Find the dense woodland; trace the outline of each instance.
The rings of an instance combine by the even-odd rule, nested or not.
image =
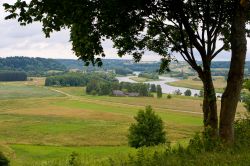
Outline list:
[[[18,57],[9,57],[5,58],[0,58],[0,71],[4,71],[8,70],[15,71],[21,71],[26,72],[28,76],[44,76],[59,75],[71,70],[75,70],[88,72],[95,71],[112,71],[119,75],[125,75],[132,74],[135,70],[143,73],[147,73],[150,75],[144,74],[145,78],[152,77],[148,75],[154,76],[157,74],[152,74],[157,72],[160,66],[160,62],[139,63],[135,63],[131,60],[127,60],[105,59],[103,61],[103,65],[101,68],[96,66],[84,66],[83,62],[78,60],[62,59],[50,59],[40,58]],[[229,62],[225,61],[216,61],[211,63],[212,76],[226,76],[228,72],[229,66]],[[166,73],[170,76],[175,77],[184,78],[195,75],[195,72],[182,72],[174,70],[172,71],[170,67],[171,71]],[[250,68],[250,62],[246,62],[245,75],[248,75]],[[175,64],[178,66],[178,62],[172,62]]]
[[[7,71],[3,72],[4,71],[0,72],[0,81],[26,81],[27,79],[27,74],[25,72],[11,71]]]
[[[78,73],[70,72],[72,73],[67,73],[62,75],[54,76],[50,76],[46,78],[45,82],[45,86],[86,86],[89,81],[90,83],[90,80],[103,81],[115,82],[119,81],[115,78],[115,75],[111,73],[110,74],[102,73],[104,72],[86,73]]]
[[[22,71],[27,73],[29,77],[30,76],[43,76],[47,75],[51,70],[51,72],[56,71],[65,71],[66,69],[66,67],[55,60],[53,59],[38,58],[18,57],[8,57],[6,58],[0,58],[0,70]]]

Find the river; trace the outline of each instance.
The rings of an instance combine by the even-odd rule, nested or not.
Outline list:
[[[144,82],[147,83],[151,84],[160,85],[162,89],[162,91],[163,93],[172,94],[177,90],[179,89],[182,94],[188,89],[190,88],[177,87],[168,85],[165,83],[172,82],[180,80],[178,79],[169,77],[165,77],[161,76],[160,75],[159,80]],[[136,83],[136,81],[130,79],[131,76],[125,76],[123,77],[116,77],[119,81],[120,82],[127,82]],[[192,97],[194,94],[198,94],[199,96],[200,90],[192,89],[191,89],[190,89],[192,93]]]

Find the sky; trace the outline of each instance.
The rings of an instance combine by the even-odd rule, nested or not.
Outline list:
[[[77,59],[72,50],[71,44],[69,41],[70,37],[68,29],[53,33],[50,38],[46,38],[42,31],[42,25],[39,23],[33,23],[26,26],[20,26],[17,20],[5,20],[6,13],[4,11],[2,4],[6,2],[12,3],[16,0],[0,0],[0,57],[20,56],[35,57],[51,58],[56,59]],[[112,46],[112,42],[108,40],[108,41],[103,42],[103,46],[106,58],[113,59],[122,59],[117,56],[116,51]],[[157,61],[161,59],[161,57],[155,53],[147,51],[142,60],[145,61]],[[226,61],[230,60],[230,52],[222,52],[214,59],[221,61]],[[248,40],[248,45],[247,60],[250,60],[250,40]],[[183,60],[179,54],[175,52],[174,56],[179,60]],[[123,57],[123,59],[133,59],[128,55]]]

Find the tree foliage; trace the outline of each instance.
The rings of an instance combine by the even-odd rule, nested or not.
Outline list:
[[[150,84],[150,92],[156,92],[156,85],[154,84]]]
[[[0,81],[26,81],[27,79],[27,74],[25,72],[11,71],[4,71],[0,72]]]
[[[157,85],[156,90],[157,94],[157,98],[162,98],[162,89],[160,85]]]
[[[191,96],[192,94],[190,89],[187,89],[184,93],[185,96]]]
[[[0,165],[3,166],[9,166],[10,161],[9,160],[1,151],[0,154]]]
[[[118,80],[116,79],[114,74],[108,73],[96,72],[92,72],[94,73],[84,73],[86,74],[78,73],[67,73],[62,75],[52,76],[47,77],[45,81],[45,86],[86,86],[91,80],[95,80],[101,82],[118,82]]]
[[[151,106],[147,106],[145,111],[141,110],[140,110],[135,118],[136,122],[131,125],[129,129],[129,133],[128,137],[129,145],[132,147],[138,148],[144,146],[152,146],[157,145],[161,143],[165,143],[166,141],[166,134],[164,130],[164,126],[163,122],[160,117],[155,114],[152,110]]]
[[[125,68],[115,68],[115,73],[120,75],[124,75],[133,74],[133,71],[127,68],[123,69]]]
[[[25,72],[29,75],[27,76],[44,76],[49,75],[48,71],[65,71],[66,69],[66,67],[56,60],[54,59],[37,58],[21,57],[7,57],[5,58],[0,58],[0,70],[19,71]]]
[[[244,88],[248,90],[249,91],[245,94],[244,94],[243,98],[243,102],[246,104],[244,105],[247,111],[250,112],[250,93],[249,95],[250,89],[250,80],[245,80],[244,83]]]

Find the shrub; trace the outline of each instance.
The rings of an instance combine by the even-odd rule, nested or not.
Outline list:
[[[200,90],[199,95],[199,97],[203,97],[204,95],[204,91],[202,90]]]
[[[0,166],[9,166],[9,161],[5,155],[1,152],[0,153]]]
[[[129,145],[136,148],[144,146],[150,146],[157,145],[161,143],[165,143],[166,141],[166,134],[164,131],[164,127],[163,122],[160,117],[155,114],[152,110],[151,106],[147,106],[145,111],[141,110],[140,110],[135,118],[137,122],[131,125],[129,129],[129,133],[128,137]]]
[[[235,133],[235,142],[238,147],[242,147],[247,148],[245,147],[250,147],[250,140],[249,142],[250,138],[250,113],[249,113],[243,118],[238,120],[234,123]]]
[[[167,96],[168,99],[171,99],[172,97],[169,93]]]
[[[182,95],[182,92],[178,89],[174,91],[174,94],[177,95]]]
[[[72,152],[69,159],[68,164],[70,166],[79,166],[83,165],[83,164],[80,159],[79,156],[79,154],[75,152]]]
[[[198,132],[190,141],[187,150],[190,151],[197,153],[204,152],[217,151],[217,152],[223,149],[223,144],[221,140],[219,138],[215,137],[211,137],[212,128],[206,128],[204,132],[202,134],[198,134]]]
[[[184,93],[185,96],[191,96],[191,94],[192,94],[190,89],[187,89]]]

